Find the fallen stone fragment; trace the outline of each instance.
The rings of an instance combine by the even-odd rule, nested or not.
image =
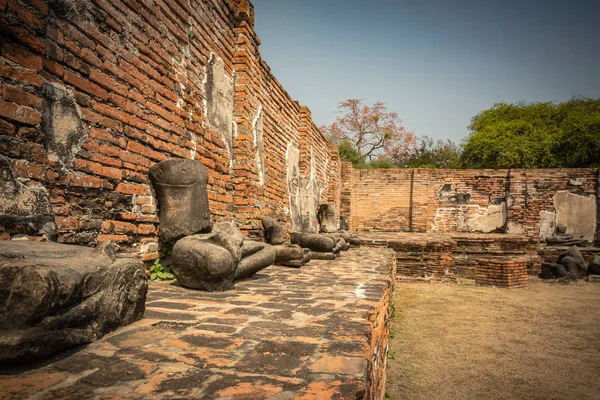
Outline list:
[[[542,271],[540,277],[543,279],[555,279],[566,278],[569,276],[565,268],[562,264],[544,262],[541,267]]]
[[[599,283],[600,283],[600,275],[594,274],[590,274],[589,276],[588,274],[587,280],[588,282]]]
[[[13,361],[23,361],[48,355],[75,345],[93,342],[109,332],[138,320],[143,317],[148,284],[142,262],[134,258],[115,258],[114,243],[106,242],[94,248],[53,243],[43,243],[24,241],[0,241],[0,362]]]
[[[265,234],[265,239],[267,243],[274,245],[279,245],[284,243],[284,232],[280,224],[273,218],[264,215],[261,219]]]
[[[311,254],[311,259],[316,260],[334,260],[337,258],[337,254],[329,252],[318,252],[312,251]]]
[[[588,275],[600,275],[600,256],[596,255],[597,256],[594,256],[590,263],[588,267]]]

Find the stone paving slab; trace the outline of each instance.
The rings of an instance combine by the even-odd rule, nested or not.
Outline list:
[[[233,291],[213,293],[185,289],[172,282],[151,282],[144,319],[112,333],[72,354],[43,366],[0,371],[0,399],[140,399],[144,398],[245,399],[344,399],[379,398],[385,385],[385,365],[390,313],[390,303],[394,282],[393,250],[379,248],[352,249],[336,261],[313,261],[301,269],[271,266],[250,279],[237,283]]]

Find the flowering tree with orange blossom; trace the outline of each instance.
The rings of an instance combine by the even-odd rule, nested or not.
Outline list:
[[[339,103],[336,122],[330,125],[325,125],[319,128],[331,142],[338,144],[350,144],[362,160],[367,161],[380,158],[395,159],[400,154],[414,151],[418,145],[414,134],[406,130],[397,114],[389,111],[384,102],[377,102],[371,106],[363,104],[363,99],[349,99]]]

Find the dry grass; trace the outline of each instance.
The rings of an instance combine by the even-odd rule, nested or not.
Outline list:
[[[396,318],[392,325],[394,337],[390,341],[390,354],[387,391],[390,398],[403,399],[600,399],[600,284],[580,282],[566,285],[533,280],[525,289],[503,289],[449,284],[399,283],[395,294]]]

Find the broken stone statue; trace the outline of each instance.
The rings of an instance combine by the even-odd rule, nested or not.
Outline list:
[[[564,266],[568,273],[577,276],[577,278],[585,278],[587,275],[587,270],[588,268],[586,263],[577,246],[572,246],[566,251],[559,255],[558,262]]]
[[[280,245],[284,243],[284,232],[280,224],[273,218],[266,216],[262,216],[261,221],[264,229],[265,237],[265,241],[270,244],[275,245]]]
[[[566,278],[572,280],[584,278],[588,275],[588,267],[577,246],[572,246],[566,251],[560,254],[556,263],[548,262],[544,262],[542,265],[542,271],[540,277],[543,279],[557,279]]]
[[[147,284],[143,263],[139,259],[115,257],[113,242],[105,242],[94,248],[70,245],[24,241],[0,241],[0,363],[12,361],[22,361],[45,356],[69,347],[95,341],[111,331],[140,319],[144,315]]]
[[[151,181],[156,192],[159,208],[159,237],[164,242],[170,242],[187,236],[210,231],[211,224],[206,187],[208,177],[205,167],[199,160],[181,159],[171,159],[157,164],[151,167],[149,172]]]
[[[330,204],[320,204],[317,215],[317,219],[319,223],[319,231],[322,233],[330,233],[337,232],[338,230],[336,222],[336,216],[335,207]]]
[[[265,240],[272,245],[276,253],[275,265],[286,266],[298,268],[309,262],[311,258],[311,253],[309,249],[304,249],[297,245],[284,245],[284,233],[283,229],[277,220],[267,216],[263,216],[261,219],[265,234]]]
[[[359,247],[361,243],[360,239],[344,230],[338,230],[336,224],[336,214],[335,207],[330,204],[322,204],[319,208],[317,216],[321,233],[325,233],[337,238],[342,238],[352,247]],[[345,224],[347,227],[347,218]]]
[[[547,244],[553,246],[574,246],[584,247],[588,246],[589,242],[585,239],[583,237],[579,238],[574,238],[573,235],[566,234],[567,227],[559,223],[556,227],[556,231],[553,236],[544,238]]]
[[[173,247],[171,265],[175,276],[180,284],[185,287],[210,291],[223,291],[233,288],[235,280],[248,278],[260,270],[270,265],[275,261],[276,253],[272,246],[265,243],[255,242],[245,238],[241,232],[230,222],[222,222],[215,225],[210,233],[189,236],[179,240]]]
[[[328,234],[317,234],[294,232],[291,235],[291,243],[296,244],[303,248],[308,248],[311,252],[311,259],[322,259],[331,260],[336,258],[338,253],[343,250],[347,250],[349,246],[343,238],[339,237],[335,237]]]

